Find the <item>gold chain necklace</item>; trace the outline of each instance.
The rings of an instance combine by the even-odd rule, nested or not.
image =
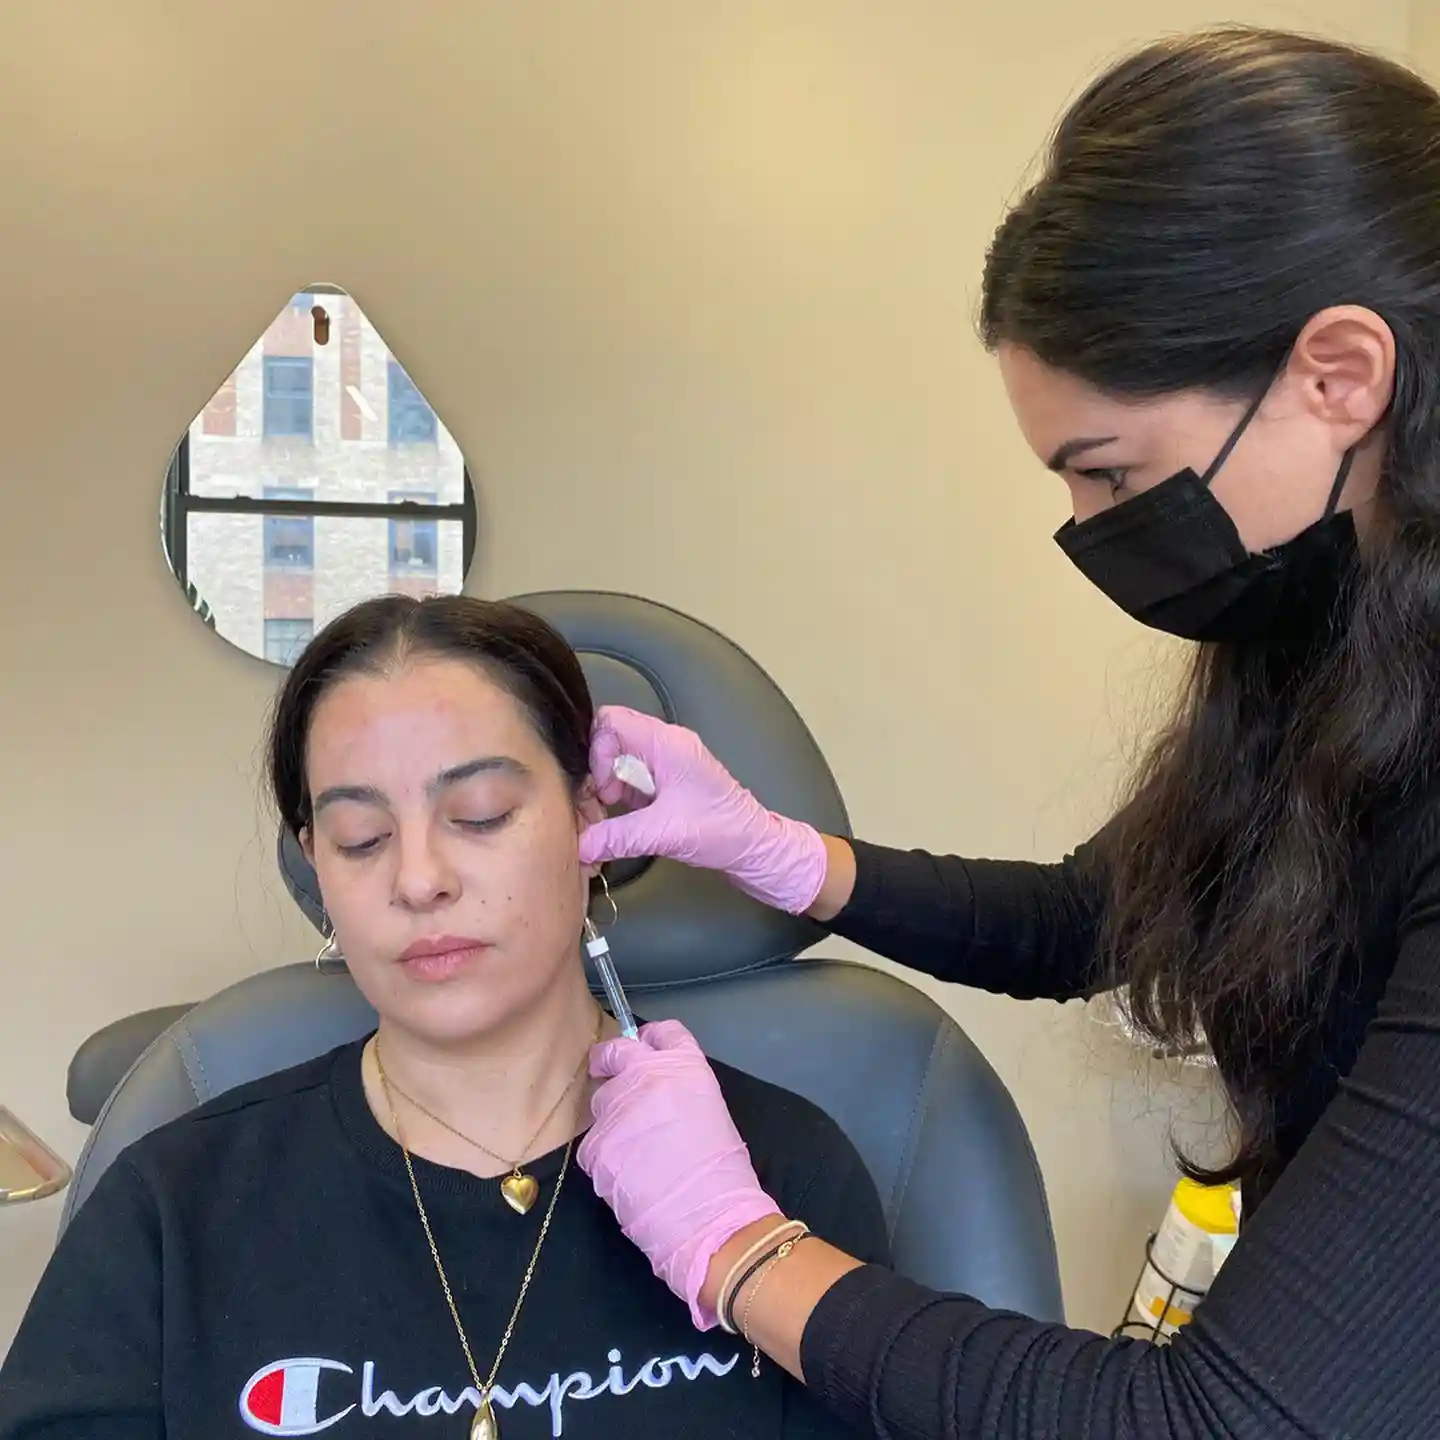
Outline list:
[[[402,1153],[414,1200],[436,1270],[465,1358],[478,1399],[476,1418],[470,1427],[469,1440],[499,1440],[498,1425],[489,1399],[534,1275],[568,1170],[574,1143],[573,1135],[567,1143],[560,1172],[517,1296],[488,1376],[482,1381],[436,1243],[430,1221],[419,1190],[410,1153],[405,1143],[391,1088],[381,1058],[377,1034],[372,1044],[377,1069],[390,1111],[391,1118]]]
[[[391,1089],[415,1109],[435,1123],[489,1157],[509,1167],[511,1173],[500,1182],[501,1195],[511,1209],[523,1216],[532,1208],[539,1194],[538,1181],[521,1168],[538,1138],[585,1073],[589,1054],[588,1047],[565,1089],[537,1128],[522,1152],[520,1159],[513,1161],[499,1154],[437,1115],[395,1083],[382,1080],[387,1086],[387,1093]],[[604,1019],[603,1012],[597,1022],[595,1041],[599,1039]],[[379,1065],[378,1036],[374,1051]]]

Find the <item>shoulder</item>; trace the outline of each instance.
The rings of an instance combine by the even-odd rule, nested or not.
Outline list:
[[[871,1171],[850,1138],[823,1108],[794,1092],[727,1065],[711,1062],[738,1132],[745,1141],[761,1185],[787,1216],[806,1222],[815,1234],[865,1263],[889,1264],[890,1246],[885,1211]]]
[[[1404,807],[1380,818],[1366,861],[1372,872],[1368,883],[1361,879],[1367,894],[1392,897],[1399,903],[1399,928],[1404,931],[1440,923],[1440,781],[1410,800]]]
[[[863,1219],[858,1228],[871,1240],[879,1225],[880,1199],[871,1173],[851,1139],[822,1107],[794,1092],[727,1065],[711,1062],[737,1130],[745,1141],[760,1182],[783,1209],[817,1228],[836,1211]]]
[[[286,1146],[331,1111],[330,1092],[335,1070],[358,1052],[361,1042],[350,1042],[319,1057],[237,1086],[167,1122],[128,1145],[122,1155],[129,1167],[150,1182],[177,1176],[195,1176],[208,1161],[241,1148],[254,1152]]]
[[[712,1058],[711,1063],[734,1122],[754,1154],[759,1156],[774,1148],[802,1152],[818,1159],[839,1148],[850,1149],[850,1143],[834,1119],[821,1107],[797,1093]]]

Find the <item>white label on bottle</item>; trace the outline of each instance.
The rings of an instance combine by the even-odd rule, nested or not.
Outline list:
[[[1144,1268],[1133,1298],[1134,1309],[1138,1318],[1151,1325],[1156,1325],[1167,1336],[1191,1319],[1196,1306],[1210,1286],[1218,1267],[1214,1240],[1235,1238],[1214,1236],[1189,1221],[1172,1202],[1151,1248],[1151,1259]]]

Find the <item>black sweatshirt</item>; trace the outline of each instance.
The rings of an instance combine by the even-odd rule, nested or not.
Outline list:
[[[809,1386],[841,1415],[889,1440],[1301,1440],[1427,1440],[1440,1435],[1440,826],[1440,803],[1431,800],[1389,831],[1358,879],[1364,921],[1359,952],[1348,959],[1307,1074],[1282,1101],[1277,1118],[1283,1170],[1249,1205],[1240,1240],[1192,1322],[1167,1346],[1107,1338],[992,1310],[970,1298],[936,1294],[873,1265],[851,1272],[823,1297],[803,1333],[802,1364]],[[1096,931],[1104,901],[1089,847],[1057,865],[963,860],[857,844],[857,888],[833,930],[883,955],[946,980],[1022,997],[1071,998],[1093,990]]]
[[[471,1379],[417,1214],[399,1150],[375,1120],[363,1095],[359,1044],[240,1088],[135,1143],[111,1166],[62,1238],[0,1373],[0,1440],[192,1440],[321,1434],[336,1440],[463,1440],[476,1413]],[[527,1299],[497,1379],[496,1414],[503,1440],[566,1436],[819,1440],[853,1433],[768,1360],[755,1380],[749,1347],[718,1329],[701,1335],[572,1161]],[[882,1262],[888,1255],[878,1193],[854,1148],[822,1111],[790,1093],[717,1065],[722,1088],[764,1184],[784,1209],[836,1244]],[[482,1380],[488,1373],[564,1157],[559,1150],[526,1167],[541,1182],[541,1199],[523,1219],[504,1206],[497,1183],[416,1159],[415,1171]]]

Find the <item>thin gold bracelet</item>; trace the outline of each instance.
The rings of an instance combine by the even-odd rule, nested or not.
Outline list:
[[[766,1263],[757,1276],[745,1302],[739,1326],[740,1335],[752,1348],[751,1378],[758,1379],[760,1375],[760,1349],[749,1335],[749,1321],[750,1313],[758,1293],[773,1270],[804,1240],[811,1237],[809,1230],[783,1243],[775,1255]]]
[[[808,1226],[801,1222],[793,1222],[787,1227],[782,1227],[773,1232],[765,1244],[769,1248],[760,1248],[756,1255],[752,1246],[752,1257],[736,1277],[730,1277],[723,1299],[722,1323],[729,1333],[736,1333],[735,1306],[746,1285],[766,1265],[772,1260],[786,1240],[793,1241],[810,1232]],[[789,1234],[782,1234],[782,1230],[788,1230]]]
[[[802,1222],[787,1220],[776,1225],[760,1239],[750,1246],[728,1271],[718,1293],[716,1310],[722,1329],[731,1334],[737,1333],[733,1327],[725,1318],[729,1307],[727,1302],[733,1298],[732,1289],[737,1277],[761,1255],[780,1236],[793,1229],[804,1234],[807,1228]]]

